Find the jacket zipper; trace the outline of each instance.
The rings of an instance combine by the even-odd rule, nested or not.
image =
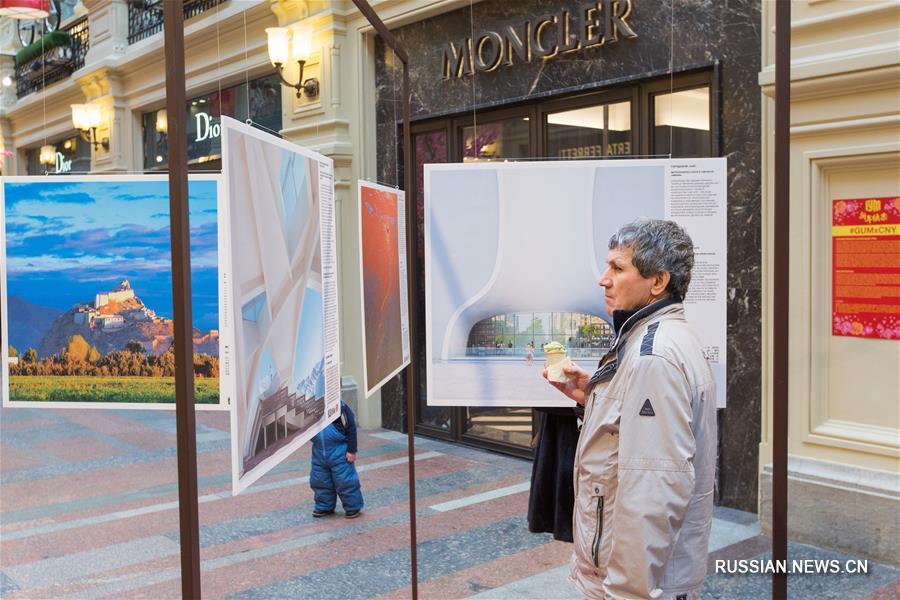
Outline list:
[[[604,499],[603,495],[598,497],[596,516],[597,526],[596,524],[595,534],[592,546],[592,559],[595,567],[599,567],[599,550],[602,536],[603,526],[603,515]]]

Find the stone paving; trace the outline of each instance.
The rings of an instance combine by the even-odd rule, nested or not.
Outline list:
[[[5,598],[176,598],[180,596],[174,413],[160,411],[3,409],[0,413],[0,594]],[[360,433],[359,465],[366,505],[361,519],[312,518],[308,449],[302,449],[238,497],[230,496],[230,451],[227,413],[197,413],[202,588],[207,598],[410,598],[406,436],[386,430],[365,430]],[[570,546],[527,531],[525,517],[531,462],[426,438],[416,438],[419,593],[420,598],[566,599],[579,597],[565,579]],[[760,535],[756,515],[719,507],[715,512],[704,598],[769,598],[770,576],[715,574],[716,559],[765,558],[770,540]],[[868,575],[802,575],[789,578],[790,598],[881,599],[900,598],[900,569],[870,562]],[[843,562],[853,557],[794,543],[790,558],[834,559]]]

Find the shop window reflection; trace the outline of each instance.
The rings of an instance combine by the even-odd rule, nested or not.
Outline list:
[[[56,149],[54,164],[44,165],[40,163],[40,148],[27,149],[25,155],[26,169],[27,175],[42,175],[46,173],[58,175],[70,174],[87,173],[91,171],[91,146],[76,135],[71,137],[50,142]]]
[[[282,125],[280,85],[277,75],[271,75],[235,86],[192,98],[187,104],[187,115],[186,130],[189,171],[217,171],[221,169],[221,118],[223,114],[245,122],[249,117],[255,126],[277,135]],[[168,167],[167,131],[159,126],[159,111],[142,114],[144,159],[144,169],[148,171],[165,171]]]
[[[532,409],[528,407],[520,408],[494,407],[469,407],[464,428],[467,434],[494,441],[526,447],[530,446],[532,437]]]
[[[652,95],[653,143],[653,153],[659,155],[670,154],[674,157],[711,157],[710,96],[710,88],[705,86],[697,88],[670,93]]]
[[[476,160],[488,160],[522,158],[530,158],[532,155],[530,151],[529,124],[527,120],[522,118],[514,118],[477,124],[477,128],[473,126],[463,127],[463,162],[470,162]]]
[[[580,159],[607,156],[626,156],[632,154],[631,101],[623,101],[550,113],[546,115],[547,156],[552,158],[567,159]]]

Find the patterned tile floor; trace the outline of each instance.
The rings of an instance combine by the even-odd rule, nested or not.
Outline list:
[[[5,598],[176,598],[180,595],[174,414],[168,412],[2,409],[0,423],[0,594]],[[237,498],[230,497],[230,452],[227,414],[198,412],[198,472],[200,491],[202,585],[205,598],[406,598],[410,596],[406,437],[391,431],[361,431],[359,461],[366,507],[361,519],[311,518],[312,495],[308,486],[309,452],[304,448]],[[545,599],[578,597],[565,578],[570,546],[527,532],[525,520],[530,462],[424,438],[417,438],[417,492],[419,595],[423,598]],[[704,598],[768,598],[769,576],[715,574],[715,559],[764,558],[769,542],[760,534],[755,515],[717,507]],[[900,570],[870,563],[868,575],[805,575],[790,578],[790,598],[864,598],[878,600],[900,597]],[[807,546],[792,545],[791,557],[845,560],[850,557]]]

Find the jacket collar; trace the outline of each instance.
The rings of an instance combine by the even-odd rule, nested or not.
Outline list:
[[[613,316],[616,327],[617,336],[612,346],[599,362],[598,367],[585,388],[586,392],[598,383],[610,380],[616,373],[618,368],[620,347],[628,336],[629,332],[641,321],[657,313],[679,313],[683,311],[681,301],[671,297],[653,303],[635,311],[614,311]],[[607,360],[613,356],[615,360]]]
[[[613,316],[616,335],[614,343],[609,352],[616,350],[622,341],[627,338],[629,332],[641,321],[665,308],[670,307],[677,304],[681,308],[681,301],[673,297],[670,297],[665,299],[652,303],[635,311],[614,311]],[[617,313],[623,313],[618,316]]]

